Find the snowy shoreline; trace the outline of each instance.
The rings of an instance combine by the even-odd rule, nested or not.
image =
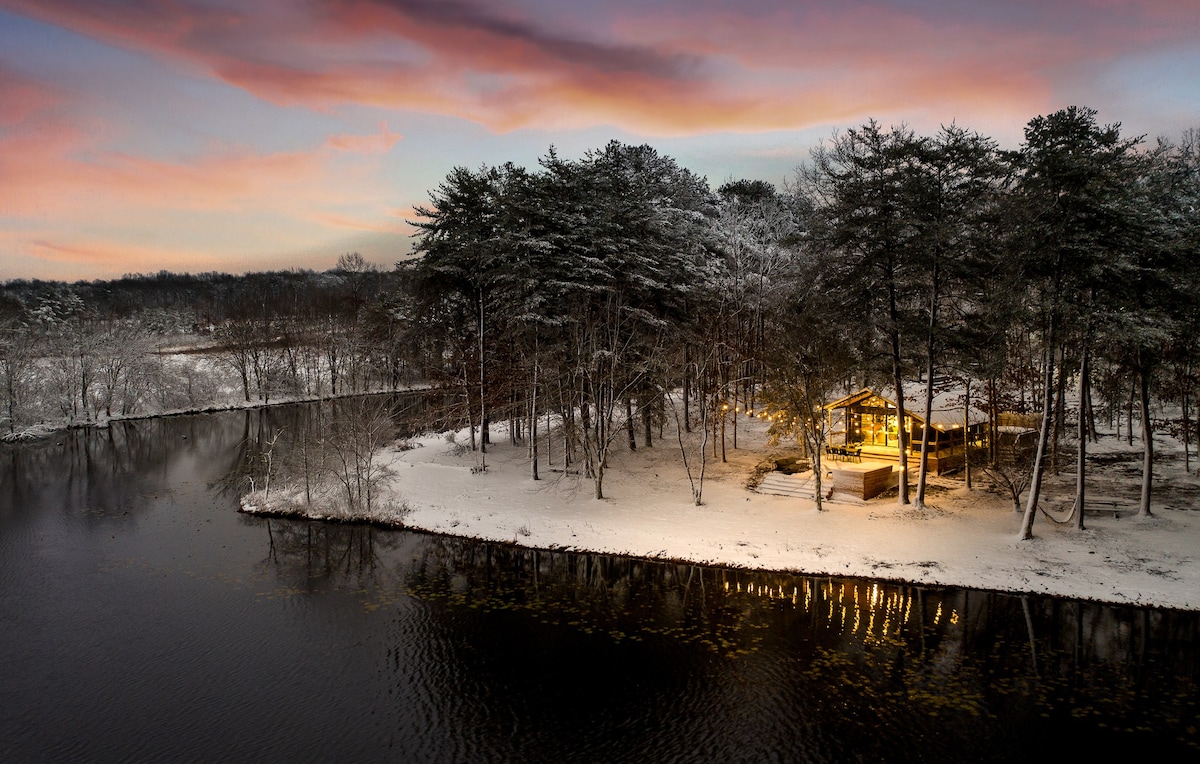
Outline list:
[[[366,396],[373,396],[431,390],[431,385],[421,384],[401,388],[364,391],[335,395],[284,396],[265,402],[260,400],[215,402],[198,406],[158,411],[149,411],[130,414],[101,415],[94,419],[83,421],[68,421],[42,422],[28,426],[14,432],[0,435],[0,442],[17,443],[51,436],[56,433],[75,430],[107,427],[113,422],[136,421],[161,418],[263,409],[283,405],[314,403]]]
[[[834,501],[819,513],[808,500],[756,493],[745,486],[756,464],[781,449],[768,448],[763,432],[752,425],[741,432],[741,448],[729,451],[729,463],[710,462],[702,506],[693,506],[680,455],[670,437],[638,452],[618,451],[605,483],[605,500],[594,500],[591,481],[543,468],[543,481],[530,480],[525,447],[499,443],[490,447],[486,472],[473,471],[478,454],[453,448],[442,435],[416,439],[422,447],[387,451],[382,457],[394,472],[378,515],[353,518],[334,513],[329,520],[362,522],[552,551],[622,555],[647,559],[816,576],[858,577],[913,584],[1056,596],[1117,604],[1200,611],[1200,514],[1194,503],[1196,481],[1173,464],[1170,439],[1162,441],[1165,464],[1155,470],[1162,484],[1154,518],[1140,520],[1128,515],[1087,517],[1088,530],[1082,532],[1038,518],[1033,541],[1017,541],[1020,520],[1007,498],[978,489],[969,493],[956,478],[933,479],[926,510],[897,505],[895,499]],[[1115,468],[1089,475],[1089,488],[1099,494],[1121,495],[1129,483]],[[315,506],[300,513],[295,504],[256,508],[248,496],[247,513],[324,518]],[[1108,437],[1102,451],[1136,460],[1141,451]],[[1075,477],[1066,473],[1049,481],[1050,492],[1059,496]]]

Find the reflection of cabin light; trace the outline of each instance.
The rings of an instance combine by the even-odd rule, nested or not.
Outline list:
[[[939,625],[942,612],[942,606],[940,602],[935,615],[934,626]]]

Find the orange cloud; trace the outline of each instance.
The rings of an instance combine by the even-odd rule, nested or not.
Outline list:
[[[0,173],[7,179],[0,187],[0,215],[36,215],[45,210],[129,209],[134,208],[216,210],[235,210],[249,202],[262,209],[305,195],[309,198],[332,199],[332,192],[324,190],[322,159],[316,151],[259,155],[242,149],[207,154],[188,161],[168,161],[97,151],[83,131],[60,124],[54,124],[0,138]]]
[[[364,219],[334,212],[319,212],[311,215],[310,219],[324,226],[350,230],[401,235],[410,235],[413,231],[412,227],[402,222],[390,222],[385,219]]]
[[[94,278],[99,274],[109,277],[117,277],[128,273],[153,272],[162,268],[165,263],[171,263],[172,268],[197,272],[227,269],[232,261],[197,251],[143,246],[134,244],[91,240],[74,237],[62,240],[38,239],[14,249],[18,254],[0,266],[0,279],[20,276],[48,277],[58,279]],[[3,235],[0,240],[7,248],[12,235]]]
[[[380,133],[369,135],[360,135],[342,134],[330,136],[326,139],[325,146],[334,150],[358,153],[386,153],[397,143],[402,140],[403,136],[389,131],[385,121],[380,127]]]

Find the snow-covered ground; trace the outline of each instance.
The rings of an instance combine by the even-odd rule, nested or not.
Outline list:
[[[1109,435],[1095,450],[1105,465],[1094,469],[1088,483],[1092,495],[1127,498],[1128,510],[1119,517],[1087,517],[1088,530],[1080,532],[1038,516],[1033,541],[1017,541],[1020,520],[1009,499],[978,488],[968,493],[959,478],[934,479],[926,510],[898,506],[895,497],[827,502],[825,512],[816,512],[810,500],[760,494],[745,487],[755,465],[779,449],[768,448],[761,426],[742,424],[738,450],[727,450],[728,463],[710,462],[701,507],[691,502],[687,476],[671,433],[650,449],[616,450],[604,486],[605,499],[595,500],[591,481],[542,466],[542,481],[530,480],[525,446],[510,446],[505,437],[489,449],[486,472],[473,471],[479,455],[453,447],[443,435],[420,438],[419,447],[384,455],[395,473],[384,502],[390,521],[397,505],[407,505],[405,527],[542,548],[558,548],[823,575],[855,576],[1200,610],[1200,508],[1194,504],[1197,480],[1185,474],[1178,442],[1156,439],[1163,464],[1158,468],[1156,516],[1145,520],[1134,519],[1140,451]],[[1048,492],[1063,497],[1073,489],[1073,473],[1050,478]]]

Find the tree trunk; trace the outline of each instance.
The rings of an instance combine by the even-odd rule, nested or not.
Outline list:
[[[1133,429],[1132,427],[1133,421],[1134,399],[1137,394],[1138,380],[1134,379],[1131,386],[1127,406],[1127,431],[1128,445],[1133,446]]]
[[[1185,459],[1185,474],[1190,474],[1190,434],[1189,411],[1189,397],[1185,379],[1181,393],[1181,403],[1182,435]]]
[[[1141,408],[1142,435],[1144,447],[1143,458],[1143,470],[1139,511],[1137,517],[1142,518],[1152,517],[1151,506],[1151,495],[1153,471],[1153,430],[1149,407],[1150,407],[1150,370],[1148,361],[1142,357],[1139,367],[1139,380]]]
[[[728,404],[722,404],[720,412],[720,455],[722,463],[727,463],[726,452],[726,423],[728,411]]]
[[[684,349],[683,382],[683,426],[686,433],[691,433],[691,425],[689,405],[690,397],[691,378],[690,357],[690,347],[685,342]]]
[[[632,403],[631,398],[626,396],[624,402],[626,422],[625,421],[629,448],[631,452],[637,450],[635,431],[635,425],[633,416]]]
[[[1085,391],[1086,395],[1085,399],[1086,403],[1087,419],[1087,432],[1089,440],[1093,443],[1099,443],[1099,438],[1095,421],[1095,409],[1093,399],[1093,392],[1089,375],[1089,380]]]
[[[1090,365],[1090,351],[1085,337],[1080,369],[1079,390],[1080,408],[1078,426],[1078,439],[1076,489],[1074,511],[1076,530],[1085,530],[1086,469],[1087,435],[1087,422],[1083,403],[1086,399],[1089,387]]]
[[[823,503],[824,499],[823,476],[823,469],[821,461],[821,449],[814,447],[813,452],[814,476],[814,501],[815,507],[818,512],[824,511]]]
[[[927,357],[924,421],[922,428],[922,439],[917,488],[916,506],[920,508],[924,506],[928,467],[929,431],[932,414],[933,382],[935,367],[935,338],[938,303],[939,269],[939,261],[935,256],[932,272],[932,286],[930,299],[926,349]]]
[[[964,418],[963,422],[964,442],[964,462],[965,486],[968,491],[973,491],[972,474],[970,429],[970,410],[971,380],[966,376],[964,384]]]
[[[641,408],[642,414],[645,446],[649,448],[653,446],[652,418],[652,408],[647,400],[643,405],[643,401],[639,401],[639,408]],[[654,399],[656,402],[659,398],[657,396]]]
[[[1038,505],[1043,474],[1045,452],[1049,444],[1053,412],[1054,394],[1054,345],[1057,341],[1056,321],[1052,319],[1047,348],[1044,353],[1043,406],[1043,414],[1039,434],[1038,445],[1033,467],[1023,520],[1019,536],[1022,541],[1033,538],[1032,527]]]
[[[464,359],[463,366],[463,394],[465,401],[465,408],[466,416],[470,438],[470,447],[472,452],[477,451],[476,434],[476,430],[473,415],[473,407],[470,400],[471,390],[471,385],[469,379],[468,366]]]
[[[537,388],[538,384],[539,368],[536,336],[535,338],[535,349],[533,373],[533,378],[530,393],[529,416],[530,460],[531,468],[531,479],[535,481],[539,480],[538,463],[539,453],[538,431]]]
[[[997,460],[998,420],[998,403],[996,399],[996,379],[993,377],[988,379],[988,400],[987,404],[988,418],[988,465],[995,465]]]
[[[919,508],[924,508],[926,482],[927,482],[929,440],[929,429],[932,416],[933,386],[933,376],[934,368],[931,339],[930,343],[924,405],[924,424],[922,428],[922,442],[915,505]]]
[[[898,335],[893,335],[893,382],[895,387],[897,399],[897,429],[899,462],[900,468],[898,482],[898,505],[906,505],[910,504],[908,480],[908,465],[907,456],[908,440],[904,423],[905,415],[903,383],[901,377]]]
[[[480,452],[481,456],[480,467],[486,467],[486,447],[489,441],[488,434],[489,425],[487,416],[486,403],[484,338],[485,327],[484,320],[485,315],[483,294],[481,289],[479,295],[479,381],[480,403]]]
[[[1065,390],[1066,386],[1065,371],[1065,349],[1060,347],[1058,357],[1058,379],[1055,391],[1055,401],[1053,422],[1052,439],[1050,451],[1051,471],[1055,476],[1059,475],[1058,454],[1059,450],[1058,446],[1060,437],[1065,427]]]
[[[896,294],[896,286],[893,274],[889,273],[888,285],[889,293],[889,310],[892,371],[894,387],[896,392],[898,452],[900,471],[898,482],[898,505],[909,505],[908,466],[907,456],[908,438],[905,429],[905,407],[902,374],[902,363],[899,322],[899,313]]]

